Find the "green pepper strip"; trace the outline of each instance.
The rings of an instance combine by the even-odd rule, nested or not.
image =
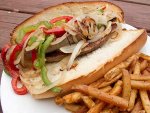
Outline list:
[[[59,93],[62,91],[62,88],[58,87],[53,87],[51,90],[52,92]]]
[[[42,21],[38,23],[37,24],[28,26],[23,28],[20,30],[16,39],[16,42],[19,43],[23,40],[22,39],[26,33],[30,32],[37,29],[39,26],[43,25],[47,28],[52,28],[52,24],[47,21]]]
[[[66,23],[65,19],[58,21],[53,24],[56,26],[60,26],[65,23]]]
[[[45,39],[47,40],[42,44],[39,55],[42,60],[41,63],[43,66],[45,63],[45,54],[47,49],[50,45],[50,44],[53,40],[54,39],[54,35],[51,35]]]
[[[29,40],[28,42],[28,46],[31,46],[37,39],[37,37],[36,36],[32,36]]]
[[[54,39],[54,35],[49,35],[51,36],[47,37],[46,41],[39,47],[39,53],[38,51],[39,56],[39,60],[41,69],[41,73],[42,79],[45,84],[46,85],[50,85],[51,83],[47,76],[47,68],[45,66],[45,55],[46,51],[50,44],[53,40]]]

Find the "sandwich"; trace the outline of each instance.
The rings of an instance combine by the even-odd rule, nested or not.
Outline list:
[[[49,98],[54,97],[58,95],[62,95],[70,91],[71,87],[77,84],[89,84],[95,81],[104,76],[107,71],[140,50],[145,43],[147,38],[147,34],[144,29],[134,30],[128,30],[122,29],[122,25],[124,22],[124,14],[121,8],[112,3],[99,1],[100,2],[74,2],[66,3],[47,8],[31,17],[23,22],[15,28],[11,36],[10,43],[3,48],[1,56],[3,60],[4,67],[6,72],[12,76],[12,87],[16,93],[21,95],[29,92],[34,98],[38,99]],[[16,85],[19,81],[24,85],[20,88]]]

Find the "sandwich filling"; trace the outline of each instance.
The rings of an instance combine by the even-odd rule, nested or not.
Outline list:
[[[59,91],[59,88],[55,87],[74,79],[80,77],[76,75],[86,75],[89,71],[97,68],[100,61],[102,65],[105,61],[100,59],[104,56],[103,53],[104,50],[109,52],[107,54],[113,54],[111,50],[108,51],[108,49],[114,49],[116,44],[121,44],[125,41],[126,37],[118,43],[118,37],[120,37],[122,30],[118,15],[107,8],[107,6],[103,6],[96,10],[98,11],[91,12],[87,14],[76,17],[69,15],[65,15],[54,18],[49,21],[41,21],[36,24],[24,27],[19,31],[17,36],[15,40],[16,44],[10,45],[6,52],[6,59],[5,56],[3,60],[6,70],[11,70],[11,73],[16,73],[28,87],[28,89],[35,87],[35,92],[33,89],[32,92],[34,94],[39,94],[44,92],[50,89],[54,91]],[[81,65],[88,65],[83,68]],[[114,55],[117,54],[114,50]],[[92,60],[96,58],[98,60]],[[87,66],[91,64],[93,66]],[[108,43],[113,43],[112,45]],[[107,60],[112,60],[108,58]],[[84,56],[84,60],[82,59]]]

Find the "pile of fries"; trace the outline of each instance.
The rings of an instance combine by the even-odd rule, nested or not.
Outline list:
[[[55,99],[56,104],[61,105],[62,105],[68,110],[74,113],[150,113],[150,60],[150,56],[148,56],[142,53],[138,54],[136,54],[132,56],[125,61],[119,64],[115,67],[113,68],[104,75],[104,77],[89,85],[77,85],[73,87],[72,88],[72,92],[66,95],[57,97]]]

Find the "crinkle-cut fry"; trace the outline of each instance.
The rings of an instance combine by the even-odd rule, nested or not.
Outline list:
[[[101,83],[105,81],[105,80],[106,79],[102,78],[96,81],[89,85],[95,88],[99,88],[98,87]]]
[[[135,104],[135,99],[137,98],[137,94],[138,90],[134,89],[132,89],[131,92],[131,94],[129,102],[128,111],[131,111],[133,108]]]
[[[82,94],[79,92],[74,92],[72,93],[71,93],[67,95],[66,95],[63,97],[64,103],[71,104],[72,103],[76,103],[80,101],[83,94]]]
[[[143,90],[138,91],[140,92],[140,96],[142,101],[142,106],[143,104],[144,110],[147,112],[145,113],[150,113],[150,101],[148,96],[147,91]]]
[[[97,104],[91,108],[89,110],[87,113],[100,113],[100,112],[104,106],[106,104],[103,102],[101,102]]]
[[[110,81],[105,81],[100,84],[98,88],[106,87],[106,86],[110,85],[118,80],[122,77],[122,73],[121,73],[118,75]]]
[[[104,102],[112,104],[121,108],[126,109],[128,106],[128,101],[118,96],[111,95],[108,93],[102,92],[100,91],[96,88],[90,87],[92,86],[82,85],[79,85],[75,86],[71,89],[82,92],[89,95],[101,100],[101,101],[105,101]]]
[[[140,70],[142,71],[146,69],[147,66],[148,68],[148,64],[147,60],[143,60],[140,65]]]
[[[104,77],[106,81],[110,81],[111,80],[115,77],[120,73],[121,73],[121,69],[126,68],[131,64],[133,60],[138,58],[137,54],[134,55],[130,57],[125,61],[119,64],[113,68],[104,75]]]
[[[146,60],[150,61],[150,56],[146,55],[147,54],[140,53],[139,56],[140,57]]]
[[[134,107],[131,112],[132,113],[137,113],[141,110],[143,109],[141,100],[139,99],[138,99]]]
[[[82,99],[85,104],[88,108],[91,108],[96,105],[95,104],[94,102],[90,97],[86,96],[82,96]]]
[[[144,81],[150,80],[150,76],[140,75],[142,76],[139,75],[131,74],[131,80]]]
[[[122,69],[122,71],[123,77],[122,75],[123,86],[122,97],[128,101],[129,101],[131,93],[131,82],[130,75],[128,71],[124,69]]]
[[[135,89],[148,90],[150,90],[150,82],[148,81],[139,81],[131,80],[131,87]]]
[[[81,109],[82,106],[81,105],[73,104],[64,104],[65,109],[66,109],[72,112],[76,112],[80,109]]]
[[[55,96],[55,102],[57,105],[61,105],[64,104],[64,101],[62,97],[57,96],[56,98]]]
[[[103,92],[108,92],[113,88],[111,86],[108,86],[104,87],[100,89],[99,90]]]
[[[150,76],[150,72],[149,72],[146,70],[143,71],[143,76]]]

